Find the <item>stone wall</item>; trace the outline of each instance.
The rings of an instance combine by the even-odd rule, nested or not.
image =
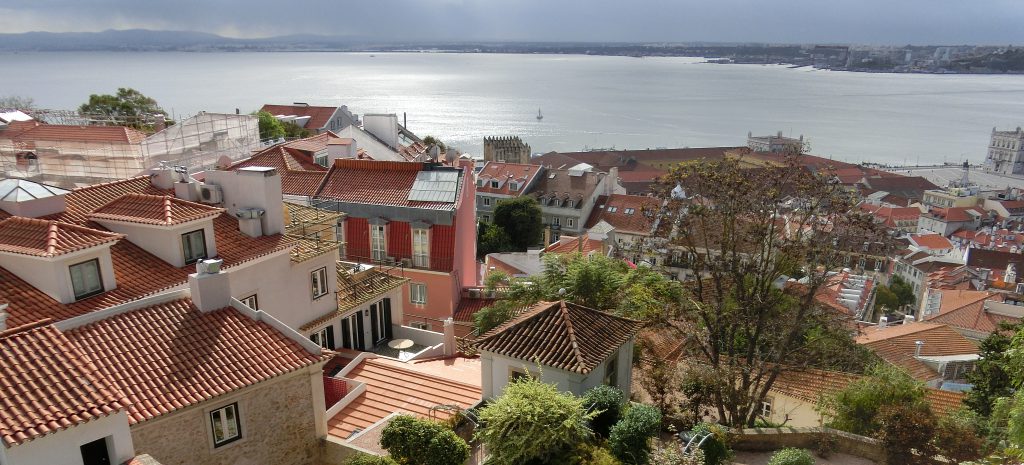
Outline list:
[[[137,453],[149,454],[164,465],[213,465],[217,464],[290,465],[312,465],[318,463],[320,447],[315,424],[312,380],[320,381],[319,371],[314,379],[306,369],[261,383],[226,396],[216,398],[152,420],[133,425],[131,431]],[[242,438],[214,449],[208,411],[234,403],[238,402]]]
[[[810,427],[798,428],[784,427],[782,428],[761,428],[745,429],[733,436],[732,448],[736,450],[749,451],[772,451],[788,447],[794,447],[808,449],[814,451],[820,434],[825,433],[836,439],[836,451],[882,463],[886,458],[880,441],[870,438],[828,428]]]

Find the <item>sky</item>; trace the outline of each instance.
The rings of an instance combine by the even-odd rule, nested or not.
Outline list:
[[[604,42],[671,42],[704,41],[726,42],[904,44],[1024,44],[1024,0],[356,0],[305,0],[301,2],[271,0],[0,0],[0,32],[83,32],[135,28],[208,32],[231,37],[250,38],[294,34],[340,35],[380,41],[571,41]]]

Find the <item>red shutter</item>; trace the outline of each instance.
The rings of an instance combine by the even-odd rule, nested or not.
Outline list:
[[[369,261],[370,255],[369,225],[366,218],[351,218],[345,219],[346,229],[346,245],[347,259],[351,261]]]
[[[411,234],[411,227],[409,223],[405,222],[392,221],[388,223],[387,228],[387,248],[388,255],[396,259],[411,258],[412,241]]]
[[[430,228],[430,268],[433,270],[450,272],[453,268],[453,259],[455,243],[455,230],[454,226],[448,226],[436,225]]]

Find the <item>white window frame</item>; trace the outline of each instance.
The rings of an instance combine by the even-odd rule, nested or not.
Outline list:
[[[482,218],[483,221],[486,222],[490,222],[490,216],[488,215],[483,215]]]
[[[103,293],[104,289],[102,274],[98,257],[71,265],[70,264],[69,269],[70,280],[75,300],[79,300]],[[85,275],[80,271],[78,271],[79,276],[78,281],[85,287],[80,292],[75,283],[76,281],[75,276],[76,270],[80,270],[89,265],[93,265],[95,272],[95,283],[87,283]],[[90,284],[96,284],[91,287]]]
[[[311,333],[311,340],[318,345],[323,348],[328,348],[327,345],[328,342],[327,335],[330,330],[331,326],[328,325],[315,332]]]
[[[496,180],[491,180],[490,185],[491,188],[496,189],[500,187],[500,181]]]
[[[519,187],[518,182],[509,182],[509,190],[514,192],[519,190]]]
[[[385,225],[370,225],[370,236],[371,258],[376,261],[383,261],[386,257],[386,232]]]
[[[242,431],[238,403],[236,402],[211,411],[210,410],[209,415],[212,438],[215,448],[223,446],[242,438]],[[218,429],[222,435],[220,440],[217,439],[217,435]],[[220,425],[217,424],[217,418],[220,418]],[[234,427],[234,431],[231,430],[232,422]]]
[[[323,167],[327,167],[328,158],[328,154],[326,152],[321,154],[319,153],[314,155],[314,163],[318,165]]]
[[[485,206],[491,206],[491,199],[490,197],[484,196],[485,197],[482,197],[484,207]]]
[[[425,305],[427,301],[427,294],[426,285],[423,283],[410,283],[410,303],[420,305]]]
[[[560,226],[561,224],[560,225],[561,222],[560,217],[553,216],[552,219],[552,225],[556,226]]]
[[[239,300],[241,303],[254,310],[259,310],[258,303],[258,295],[255,293]]]
[[[615,213],[617,211],[617,207],[613,206],[609,206],[607,209],[607,212],[611,213]]]
[[[773,399],[767,396],[761,403],[761,416],[765,418],[770,418],[772,414],[773,403]]]
[[[429,229],[418,228],[414,228],[412,232],[412,241],[413,265],[417,267],[421,267],[425,268],[429,267],[430,262],[429,257],[430,248],[429,233]]]
[[[573,218],[567,218],[567,227],[571,228],[575,228],[575,219]]]
[[[321,267],[311,272],[311,282],[312,298],[315,300],[328,294],[329,290],[326,267]]]
[[[633,208],[625,208],[624,210],[624,214],[629,215],[631,215],[635,213],[635,209]]]
[[[189,264],[194,263],[206,257],[208,253],[205,238],[205,230],[201,228],[197,230],[187,232],[182,234],[181,237],[182,251],[185,264]],[[191,236],[198,234],[202,248],[202,253],[195,256],[189,256],[193,251],[191,245],[195,239]]]

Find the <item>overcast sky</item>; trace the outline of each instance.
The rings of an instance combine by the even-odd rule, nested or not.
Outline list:
[[[234,37],[262,37],[300,33],[356,36],[385,41],[518,40],[557,41],[705,41],[798,43],[823,42],[890,44],[1024,44],[1024,0],[359,0],[123,0],[0,0],[0,32],[51,31],[55,32],[137,28],[204,31]]]

